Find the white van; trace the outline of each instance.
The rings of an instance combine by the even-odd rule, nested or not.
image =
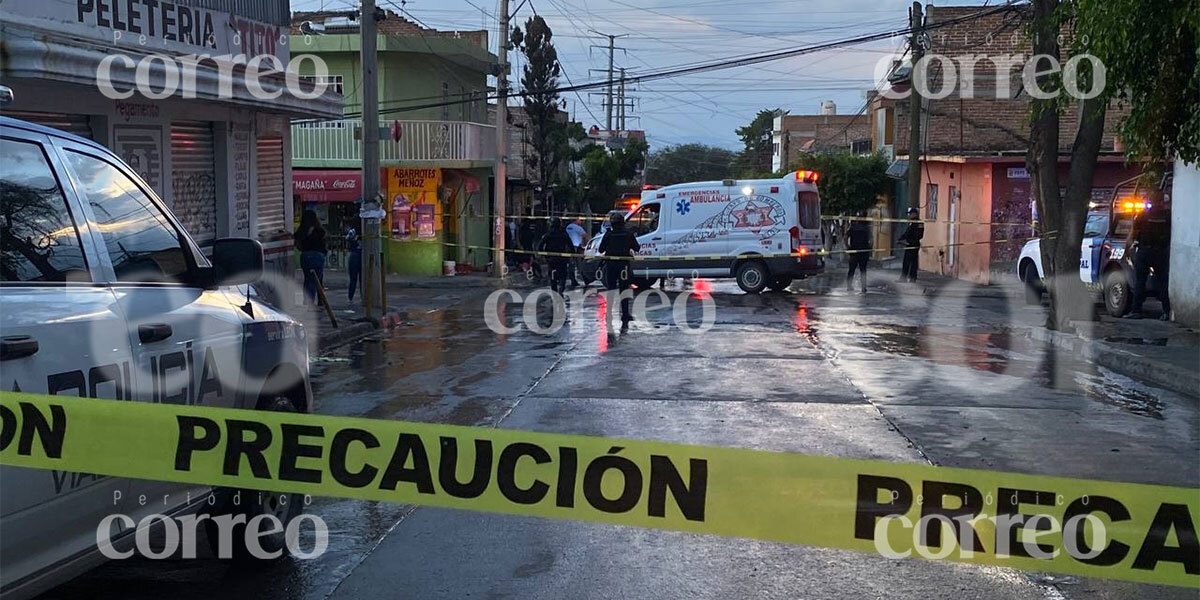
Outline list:
[[[627,227],[636,233],[641,249],[633,264],[634,286],[648,287],[660,278],[685,277],[736,278],[739,288],[748,293],[760,293],[765,287],[783,291],[793,280],[819,274],[825,269],[821,255],[820,201],[817,188],[818,172],[798,171],[777,179],[729,180],[678,184],[643,192],[640,203],[626,215]],[[590,242],[585,251],[584,282],[598,280],[603,261],[597,257],[601,234]]]

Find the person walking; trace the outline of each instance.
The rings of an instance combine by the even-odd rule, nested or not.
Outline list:
[[[589,240],[586,230],[582,225],[580,219],[577,218],[567,225],[565,230],[570,239],[573,246],[572,254],[582,255],[584,251],[584,247]],[[572,287],[579,286],[575,271],[581,267],[581,260],[578,257],[571,259],[568,272]]]
[[[871,252],[871,228],[869,222],[863,220],[863,216],[860,212],[852,222],[846,235],[849,269],[846,282],[847,291],[851,291],[856,268],[859,272],[861,278],[860,289],[861,293],[867,293],[867,268]]]
[[[640,246],[634,234],[626,229],[622,214],[613,214],[610,218],[610,229],[603,237],[598,250],[600,254],[610,258],[606,262],[604,272],[608,298],[607,305],[611,309],[614,297],[620,297],[622,330],[627,329],[629,321],[633,320],[631,309],[632,298],[624,297],[631,284],[631,258],[640,250]]]
[[[919,255],[921,243],[924,233],[924,224],[919,219],[919,210],[915,207],[910,207],[907,211],[907,218],[911,221],[900,238],[905,247],[902,265],[901,281],[916,282],[919,263]]]
[[[561,294],[565,291],[565,287],[568,270],[572,268],[571,258],[565,255],[572,254],[574,246],[571,239],[563,228],[560,219],[552,218],[549,229],[542,237],[539,244],[539,250],[548,253],[546,257],[548,266],[551,289],[556,293]]]
[[[1135,217],[1126,242],[1126,249],[1137,247],[1133,259],[1135,275],[1130,310],[1125,318],[1138,319],[1143,318],[1142,311],[1150,270],[1154,271],[1158,295],[1162,308],[1162,315],[1158,318],[1165,321],[1170,319],[1169,280],[1169,264],[1171,225],[1171,215],[1159,202]]]
[[[321,224],[314,210],[305,210],[302,215],[300,224],[294,234],[294,239],[296,246],[300,253],[300,265],[303,272],[305,294],[310,302],[316,303],[317,297],[317,284],[323,281],[323,270],[325,265],[327,250],[326,231]]]
[[[362,264],[362,251],[361,242],[356,228],[352,227],[348,229],[346,237],[348,253],[348,258],[347,263],[349,279],[348,284],[348,300],[353,302],[361,274]]]

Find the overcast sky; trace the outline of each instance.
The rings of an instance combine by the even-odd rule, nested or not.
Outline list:
[[[618,36],[615,64],[633,75],[678,65],[791,48],[906,27],[909,0],[583,0],[511,0],[510,11],[520,7],[513,22],[521,25],[536,12],[547,20],[554,33],[553,39],[566,75],[561,84],[590,82],[604,79],[608,61],[606,47],[607,39],[590,30]],[[882,74],[876,64],[904,45],[898,38],[751,66],[638,84],[629,94],[637,106],[628,110],[629,128],[645,129],[652,147],[696,141],[736,149],[741,146],[733,130],[749,122],[759,109],[780,107],[794,114],[817,114],[821,100],[835,100],[839,114],[854,114],[863,107],[865,89],[872,88]],[[400,12],[436,29],[489,29],[493,53],[496,47],[497,0],[393,0],[377,0],[379,6]],[[573,120],[604,127],[605,115],[601,96],[581,92],[564,94]],[[358,5],[356,0],[291,0],[292,10],[345,9]],[[520,54],[514,53],[513,85],[519,80]]]

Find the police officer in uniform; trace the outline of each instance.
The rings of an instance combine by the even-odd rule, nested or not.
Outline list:
[[[539,250],[548,253],[547,258],[550,282],[552,291],[560,294],[564,292],[568,271],[571,267],[570,258],[564,255],[573,253],[574,247],[570,238],[565,231],[559,218],[553,218],[550,222],[550,228],[542,237],[539,244]]]
[[[1135,217],[1125,248],[1133,248],[1135,243],[1137,248],[1133,258],[1135,277],[1130,309],[1127,318],[1140,319],[1150,270],[1153,269],[1156,279],[1156,286],[1163,312],[1159,318],[1164,321],[1170,319],[1170,303],[1168,295],[1169,281],[1169,265],[1171,222],[1170,213],[1159,203],[1155,203],[1151,208]]]
[[[627,259],[640,250],[640,246],[634,234],[626,229],[622,214],[613,214],[610,219],[611,227],[604,235],[598,250],[603,255],[616,258],[616,260],[605,260],[605,284],[610,300],[614,297],[611,293],[615,290],[623,293],[630,288],[631,260]],[[622,298],[621,303],[622,329],[627,328],[628,322],[633,319],[631,311],[632,298]],[[608,306],[613,306],[609,301]]]
[[[916,282],[917,277],[920,247],[924,232],[924,224],[918,220],[920,211],[915,207],[910,207],[907,212],[907,219],[917,221],[910,223],[900,238],[905,247],[903,258],[900,281]]]

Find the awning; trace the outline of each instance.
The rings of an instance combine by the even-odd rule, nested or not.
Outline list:
[[[886,176],[896,179],[905,179],[907,176],[908,164],[908,160],[896,159],[895,158],[886,170]]]
[[[302,202],[358,202],[362,196],[362,170],[301,170],[295,169],[293,173],[293,194]]]

